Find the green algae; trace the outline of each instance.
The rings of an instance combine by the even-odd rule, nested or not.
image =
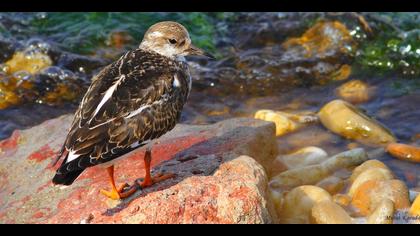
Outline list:
[[[110,33],[114,31],[124,31],[134,38],[133,48],[141,41],[144,33],[150,25],[160,21],[171,20],[179,22],[188,28],[192,39],[196,45],[212,52],[216,52],[215,43],[216,30],[213,21],[223,19],[225,14],[222,13],[212,14],[192,12],[184,13],[147,13],[125,12],[81,12],[71,13],[49,12],[47,13],[33,13],[17,14],[3,13],[0,17],[8,17],[12,22],[17,21],[13,29],[9,29],[4,24],[0,24],[0,31],[3,36],[14,35],[19,32],[20,37],[30,37],[34,35],[46,38],[59,44],[63,49],[82,54],[92,54],[100,47],[106,46],[106,41]]]
[[[358,73],[368,75],[398,75],[405,78],[417,78],[420,74],[420,14],[416,13],[370,13],[373,15],[367,19],[376,27],[375,35],[372,39],[361,41],[359,49],[356,55],[354,64]]]

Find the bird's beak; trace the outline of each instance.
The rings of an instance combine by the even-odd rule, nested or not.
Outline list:
[[[187,50],[187,55],[189,55],[204,56],[211,59],[215,59],[215,57],[209,53],[193,45],[191,45]]]

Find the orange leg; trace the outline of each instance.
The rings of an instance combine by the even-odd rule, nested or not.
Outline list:
[[[123,199],[121,198],[126,198],[132,195],[137,189],[133,187],[128,190],[129,191],[123,192],[124,188],[128,187],[129,185],[126,183],[121,186],[118,188],[116,187],[114,177],[114,166],[111,166],[107,168],[107,171],[109,176],[110,182],[112,189],[111,191],[101,190],[99,191],[106,196],[114,200]]]
[[[142,182],[138,183],[141,188],[145,188],[159,182],[163,181],[167,179],[174,178],[175,176],[176,175],[171,173],[167,174],[159,174],[156,176],[152,178],[151,175],[150,170],[151,172],[151,158],[152,160],[151,154],[151,150],[148,148],[145,153],[144,160],[145,166],[145,170],[146,172],[144,180]]]

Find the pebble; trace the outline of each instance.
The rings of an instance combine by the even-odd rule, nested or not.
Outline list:
[[[311,212],[311,223],[320,224],[352,224],[352,219],[349,215],[343,208],[332,201],[326,200],[319,202],[314,205]]]
[[[304,185],[293,189],[285,195],[282,206],[280,210],[278,210],[279,215],[280,223],[284,223],[305,224],[310,223],[311,212],[314,205],[319,202],[327,200],[332,201],[331,195],[326,191],[321,188],[314,186],[308,185]]]
[[[360,164],[367,160],[367,155],[364,149],[360,148],[340,153],[334,156],[329,158],[325,161],[320,164],[307,166],[305,167],[290,170],[283,172],[278,175],[274,176],[270,182],[270,187],[275,188],[284,189],[288,189],[302,185],[313,185],[326,178],[330,176],[335,172],[341,169],[346,168],[352,167]]]
[[[395,212],[393,201],[387,198],[381,201],[381,202],[373,212],[367,219],[367,223],[370,224],[392,224],[393,222],[394,210]]]
[[[336,92],[338,96],[344,100],[349,102],[353,104],[363,103],[368,101],[372,96],[372,90],[373,89],[369,88],[368,84],[360,80],[353,80],[344,84],[337,88]]]
[[[420,147],[397,143],[392,143],[387,146],[387,152],[388,152],[393,156],[401,160],[417,163],[420,163]]]
[[[403,181],[393,179],[395,180],[373,180],[367,181],[357,188],[352,199],[352,205],[358,209],[362,215],[367,216],[372,214],[375,209],[379,206],[383,200],[388,198],[393,201],[396,209],[405,209],[410,207],[409,197],[409,193],[407,187]]]
[[[355,140],[363,144],[376,147],[379,146],[385,146],[396,141],[396,139],[392,133],[384,126],[374,119],[369,117],[361,110],[349,103],[342,100],[335,100],[325,105],[319,112],[318,115],[322,124],[331,131],[339,135],[348,139]]]
[[[280,155],[274,160],[272,165],[271,174],[274,175],[278,174],[286,170],[298,168],[311,165],[318,164],[324,161],[328,158],[328,155],[323,149],[316,147],[311,146],[309,147],[302,148],[292,153],[285,155]]]

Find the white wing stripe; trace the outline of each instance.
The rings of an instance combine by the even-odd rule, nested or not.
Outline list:
[[[90,123],[100,110],[105,103],[110,99],[117,88],[118,85],[125,79],[125,75],[121,75],[119,79],[107,90],[103,98],[97,107],[92,117],[89,121],[89,123]]]
[[[71,150],[69,153],[66,163],[68,163],[78,158],[80,155],[76,155],[75,152],[76,151]]]
[[[180,87],[181,85],[179,80],[176,74],[174,76],[173,87]]]
[[[125,117],[126,119],[130,118],[139,114],[145,109],[150,107],[152,105],[146,105],[142,106],[133,112],[132,112],[126,117]]]
[[[161,99],[153,102],[153,103],[142,106],[136,110],[132,112],[130,112],[128,116],[125,117],[125,119],[128,119],[133,117],[139,114],[145,109],[157,104],[160,104],[167,101],[168,100],[168,96],[167,95],[163,95]]]

